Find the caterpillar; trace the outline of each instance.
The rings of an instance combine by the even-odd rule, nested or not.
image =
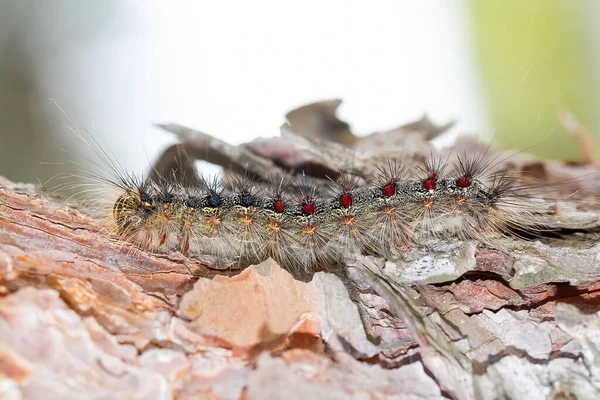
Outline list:
[[[107,227],[120,239],[149,251],[161,253],[177,251],[187,256],[208,261],[217,268],[242,268],[272,258],[299,279],[307,280],[316,271],[340,268],[355,255],[362,254],[394,260],[413,248],[427,246],[431,241],[473,240],[502,250],[501,238],[507,235],[517,237],[534,236],[555,229],[547,218],[559,215],[555,203],[542,196],[554,185],[537,185],[509,168],[501,168],[505,159],[488,151],[445,155],[431,153],[427,158],[387,158],[370,177],[350,171],[338,171],[336,178],[319,179],[302,172],[294,174],[285,170],[279,175],[263,179],[247,169],[220,178],[197,175],[189,154],[170,155],[155,166],[148,178],[127,173],[91,138],[85,140],[99,158],[99,172],[89,172],[86,177],[104,184],[98,191],[86,192],[102,212]]]
[[[559,200],[565,197],[594,202],[599,196],[596,192],[585,192],[586,185],[575,185],[582,177],[567,177],[555,182],[531,178],[509,160],[514,157],[471,142],[459,143],[449,150],[437,152],[428,141],[444,130],[430,126],[428,120],[407,125],[411,130],[399,139],[388,132],[375,134],[371,144],[346,133],[342,140],[299,134],[284,126],[282,138],[236,147],[204,134],[175,125],[161,126],[178,135],[182,143],[165,150],[146,178],[127,172],[87,131],[73,130],[95,155],[95,169],[68,175],[86,179],[86,189],[77,193],[86,208],[100,212],[104,226],[120,240],[151,252],[164,253],[176,251],[218,268],[243,268],[271,258],[299,279],[308,280],[315,271],[340,269],[357,254],[369,255],[393,261],[415,248],[425,248],[431,243],[471,240],[503,251],[503,238],[530,239],[562,229],[578,228],[562,217]],[[193,164],[199,158],[224,166],[228,173],[221,177],[201,176]],[[297,167],[290,166],[284,156],[297,153]],[[596,175],[598,171],[592,167],[583,177]],[[58,189],[81,187],[70,183]],[[595,223],[588,224],[584,228],[598,228]],[[414,135],[420,128],[427,134]],[[546,170],[533,162],[534,169]],[[390,141],[393,146],[380,146]]]

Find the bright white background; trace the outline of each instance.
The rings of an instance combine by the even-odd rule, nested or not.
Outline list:
[[[256,137],[277,135],[285,113],[294,107],[317,100],[338,97],[345,99],[340,114],[360,134],[386,129],[421,117],[426,111],[435,122],[458,121],[460,131],[490,134],[470,39],[467,10],[462,1],[419,2],[415,1],[314,1],[292,2],[272,1],[238,2],[157,1],[115,1],[108,17],[96,33],[83,39],[65,42],[44,57],[43,94],[56,100],[75,121],[103,138],[125,167],[141,172],[172,139],[169,134],[152,127],[154,123],[175,122],[195,128],[233,143],[249,141]]]

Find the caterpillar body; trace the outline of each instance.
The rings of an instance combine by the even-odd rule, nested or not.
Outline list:
[[[196,178],[194,184],[183,185],[173,174],[143,180],[121,173],[112,183],[119,193],[107,213],[109,224],[120,238],[154,252],[178,251],[192,257],[209,256],[215,265],[243,267],[262,261],[270,257],[299,277],[305,277],[318,270],[327,270],[341,265],[355,254],[366,254],[393,259],[414,246],[424,245],[429,240],[473,240],[494,245],[494,239],[507,233],[534,232],[545,229],[537,215],[552,211],[540,209],[530,188],[509,172],[487,172],[481,168],[483,160],[477,157],[459,157],[450,169],[439,159],[430,160],[414,170],[395,161],[390,161],[374,180],[359,185],[360,179],[347,174],[323,187],[303,176],[288,183],[282,178],[273,179],[272,183],[257,182],[246,176],[237,177],[226,184],[220,179]]]
[[[260,177],[248,169],[236,174],[227,174],[224,179],[197,176],[192,165],[198,154],[169,154],[166,161],[155,165],[147,179],[126,173],[89,135],[83,140],[96,152],[100,172],[89,173],[86,177],[104,184],[98,191],[88,192],[96,208],[102,210],[107,226],[122,240],[153,252],[180,252],[187,256],[209,262],[218,268],[243,268],[271,257],[298,278],[307,280],[315,271],[337,269],[357,254],[371,255],[391,260],[401,257],[412,248],[426,246],[433,241],[472,240],[502,250],[501,238],[507,235],[532,237],[554,229],[547,218],[561,215],[547,194],[554,185],[539,185],[525,179],[522,174],[505,167],[504,159],[485,150],[467,155],[432,155],[427,159],[408,157],[399,160],[388,154],[382,164],[375,162],[377,172],[369,175],[339,172],[336,179],[319,179],[304,173],[295,174],[288,169],[281,169],[281,176]]]

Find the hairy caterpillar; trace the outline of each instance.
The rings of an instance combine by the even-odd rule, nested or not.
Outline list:
[[[288,114],[289,125],[282,127],[283,138],[263,139],[236,147],[205,134],[175,125],[160,126],[179,137],[181,143],[165,150],[146,178],[126,172],[110,153],[84,130],[77,129],[68,116],[68,126],[95,154],[94,169],[64,176],[84,178],[84,185],[70,182],[58,187],[76,189],[85,209],[99,211],[104,227],[121,240],[152,252],[165,253],[176,251],[218,268],[242,268],[270,257],[299,278],[306,279],[315,271],[337,269],[358,253],[394,260],[417,248],[426,248],[432,243],[472,240],[502,250],[507,235],[517,238],[532,238],[562,229],[597,230],[600,218],[597,211],[598,187],[584,183],[587,177],[597,177],[597,167],[573,168],[560,164],[559,173],[553,170],[551,163],[528,162],[526,168],[516,162],[515,157],[468,140],[459,140],[449,149],[437,151],[428,142],[450,126],[438,127],[424,119],[387,132],[376,133],[363,138],[354,136],[343,121],[337,120],[334,108],[331,115],[318,115],[323,122],[306,131],[292,129],[298,116]],[[224,167],[226,173],[223,178],[197,175],[194,160],[205,160]],[[588,215],[566,216],[560,200],[569,197],[569,205],[592,210]]]
[[[431,155],[427,158],[417,157],[391,158],[389,153],[375,158],[376,174],[338,172],[336,179],[324,179],[283,169],[281,174],[264,179],[248,169],[227,175],[224,179],[198,176],[194,170],[188,142],[185,153],[168,151],[154,167],[147,179],[126,173],[91,137],[84,137],[99,158],[99,171],[86,176],[106,185],[91,195],[98,208],[96,196],[99,192],[107,226],[121,239],[152,252],[178,251],[187,256],[209,260],[214,266],[243,268],[271,257],[297,277],[305,280],[314,271],[336,269],[355,254],[366,254],[393,260],[412,248],[426,246],[430,241],[473,240],[498,248],[502,246],[498,239],[506,235],[532,236],[566,225],[554,224],[559,214],[553,201],[547,201],[553,185],[538,186],[504,165],[506,157],[488,152],[489,148],[470,154]],[[107,186],[113,194],[107,195]]]

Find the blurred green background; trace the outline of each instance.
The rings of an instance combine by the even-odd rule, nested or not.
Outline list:
[[[598,16],[598,2],[589,1],[541,0],[525,0],[485,1],[469,0],[469,7],[472,11],[473,30],[476,46],[476,52],[484,86],[488,112],[497,131],[496,136],[502,145],[507,146],[518,142],[518,148],[533,146],[529,151],[542,157],[575,160],[581,157],[580,149],[573,138],[564,134],[564,130],[557,118],[557,109],[563,108],[571,111],[582,124],[597,133],[596,103],[599,93],[593,62],[599,55],[593,24],[593,15]]]
[[[546,159],[582,160],[582,153],[575,138],[566,134],[557,117],[557,109],[567,109],[589,130],[592,141],[597,144],[600,127],[596,106],[600,93],[600,81],[595,74],[600,58],[600,37],[596,22],[600,16],[600,1],[528,0],[381,1],[367,7],[364,3],[337,1],[324,5],[316,1],[290,6],[262,0],[253,5],[222,6],[207,2],[142,2],[55,0],[1,1],[0,11],[0,174],[16,181],[43,181],[58,172],[38,162],[65,159],[61,148],[72,149],[78,145],[48,98],[54,98],[74,120],[100,135],[105,135],[117,158],[133,168],[144,168],[159,150],[148,150],[134,144],[151,131],[150,147],[163,148],[162,136],[152,130],[151,123],[172,121],[187,124],[234,142],[248,141],[259,135],[277,135],[280,120],[288,109],[319,99],[341,96],[346,101],[341,116],[363,131],[388,128],[393,124],[407,122],[427,112],[440,124],[452,119],[462,124],[461,133],[476,133],[503,146],[526,150]],[[598,157],[598,147],[587,146]]]

